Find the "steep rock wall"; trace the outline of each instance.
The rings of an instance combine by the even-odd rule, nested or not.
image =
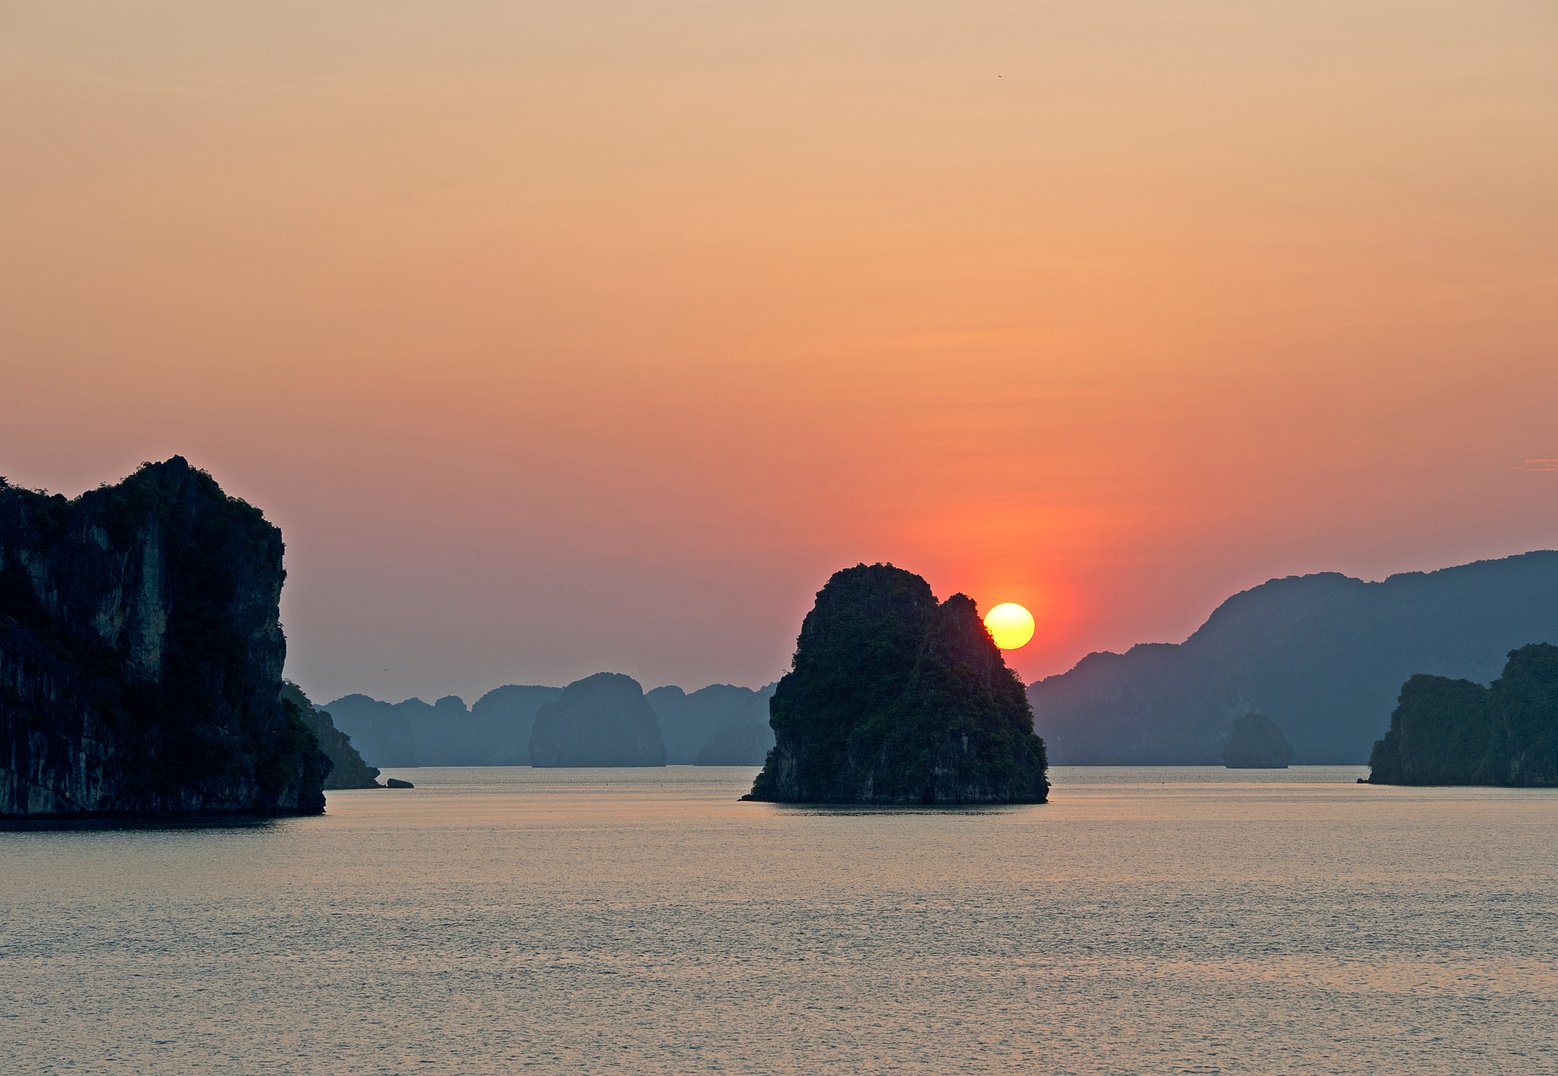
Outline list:
[[[285,642],[279,620],[283,546],[280,532],[254,507],[225,495],[211,477],[178,458],[144,466],[127,480],[71,499],[0,486],[0,817],[231,813],[282,814],[320,812],[329,764],[302,723],[283,709],[280,694]]]

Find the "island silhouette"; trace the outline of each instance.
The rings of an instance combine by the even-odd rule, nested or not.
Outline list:
[[[145,465],[123,481],[68,499],[8,486],[0,492],[0,818],[314,814],[324,810],[323,788],[333,766],[307,722],[326,728],[328,716],[300,710],[300,696],[282,697],[285,640],[279,617],[283,548],[281,532],[255,507],[225,494],[211,476],[178,457]]]
[[[791,671],[779,680],[770,708],[776,742],[747,799],[786,802],[889,804],[1043,803],[1049,790],[1044,742],[1033,732],[1032,715],[1020,681],[1008,668],[970,598],[958,593],[939,603],[924,578],[889,564],[858,565],[835,573],[820,591],[800,630]]]

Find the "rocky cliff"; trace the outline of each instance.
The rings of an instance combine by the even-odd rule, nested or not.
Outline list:
[[[903,804],[1044,802],[1048,791],[1045,745],[1035,734],[1023,686],[1005,664],[968,597],[958,594],[939,604],[924,579],[888,564],[840,570],[826,583],[802,625],[791,671],[779,681],[771,703],[771,724],[777,741],[750,793],[753,799],[792,802]]]
[[[1487,688],[1472,682],[1428,675],[1415,675],[1404,683],[1386,735],[1373,746],[1370,783],[1413,785],[1483,785],[1517,787],[1558,787],[1558,646],[1534,643],[1510,652],[1502,675]]]
[[[599,673],[567,685],[556,699],[543,704],[537,712],[529,744],[530,763],[537,767],[618,767],[665,766],[666,752],[657,716],[637,681],[623,674]]]
[[[1294,761],[1301,764],[1362,763],[1380,734],[1402,683],[1416,672],[1485,682],[1497,675],[1502,654],[1531,641],[1558,641],[1558,552],[1541,551],[1422,573],[1404,573],[1374,583],[1330,573],[1273,580],[1229,598],[1183,644],[1141,644],[1124,653],[1093,653],[1068,672],[1030,685],[1037,725],[1057,764],[1216,764],[1235,717],[1256,709],[1278,723],[1294,747]]]
[[[256,508],[225,495],[211,477],[178,458],[144,466],[123,483],[67,498],[0,486],[0,817],[231,813],[297,814],[323,811],[322,783],[330,766],[306,727],[284,709],[280,695],[285,644],[277,612],[283,578],[281,534]]]

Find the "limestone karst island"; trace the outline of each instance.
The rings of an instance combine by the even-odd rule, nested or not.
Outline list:
[[[771,722],[776,740],[748,798],[765,801],[899,805],[903,804],[1044,803],[1049,790],[1045,746],[1036,733],[1023,685],[1007,666],[968,597],[957,593],[940,604],[923,578],[889,564],[874,564],[840,570],[826,583],[801,628],[791,671],[780,680],[771,703]]]
[[[73,500],[6,486],[0,489],[0,818],[304,814],[321,813],[333,771],[355,785],[373,785],[375,774],[320,712],[281,680],[286,643],[279,619],[283,547],[281,533],[258,509],[224,494],[212,477],[177,458],[146,465],[122,483],[88,492]]]
[[[1510,652],[1501,676],[1487,687],[1466,680],[1419,674],[1405,682],[1385,736],[1373,745],[1369,783],[1412,785],[1474,785],[1520,787],[1558,787],[1558,645],[1533,643]]]

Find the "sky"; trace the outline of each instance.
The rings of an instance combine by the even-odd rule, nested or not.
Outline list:
[[[1007,660],[1026,680],[1064,670],[1089,651],[1185,638],[1225,596],[1273,577],[1331,569],[1370,578],[1558,545],[1558,14],[1547,0],[1055,2],[520,0],[97,3],[0,0],[0,469],[12,482],[72,495],[179,452],[280,524],[287,544],[288,673],[315,697],[477,695],[505,682],[562,683],[605,668],[656,684],[767,683],[786,670],[801,619],[833,570],[886,560],[924,575],[938,594],[1028,605],[1039,632]]]

